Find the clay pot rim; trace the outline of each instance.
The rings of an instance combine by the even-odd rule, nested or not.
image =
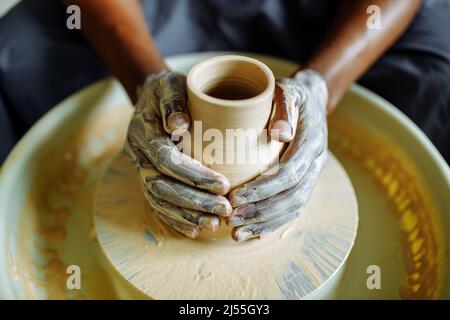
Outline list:
[[[187,83],[188,91],[207,103],[211,104],[220,105],[226,107],[239,108],[243,107],[243,103],[247,104],[251,103],[257,104],[265,100],[269,96],[273,96],[275,89],[275,77],[271,69],[264,63],[256,59],[245,56],[235,55],[221,55],[203,61],[192,67],[187,76]],[[251,98],[235,100],[230,100],[213,97],[200,90],[197,85],[194,85],[194,77],[198,70],[205,67],[205,65],[219,62],[222,61],[242,61],[251,63],[258,67],[267,77],[267,85],[263,92]]]

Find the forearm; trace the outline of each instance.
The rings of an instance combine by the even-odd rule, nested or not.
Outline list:
[[[138,85],[142,84],[147,75],[167,69],[154,44],[148,29],[138,0],[63,0],[66,5],[76,4],[81,8],[82,19],[81,30],[87,40],[114,75],[118,78],[126,90],[133,102],[136,102],[136,89]]]
[[[353,0],[351,1],[343,1],[336,18],[329,33],[320,47],[303,68],[319,71],[324,77],[327,83],[329,94],[329,111],[332,111],[350,85],[360,77],[400,36],[406,29],[411,22],[420,7],[421,0]],[[366,11],[369,5],[379,5],[381,13],[381,29],[369,29],[366,24],[369,16]]]

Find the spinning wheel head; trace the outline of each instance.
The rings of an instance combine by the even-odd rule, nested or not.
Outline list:
[[[332,295],[356,236],[358,218],[356,198],[350,180],[336,159],[331,155],[320,177],[309,203],[300,217],[267,237],[242,243],[233,242],[230,235],[231,231],[224,223],[218,232],[203,231],[198,240],[187,239],[169,228],[152,213],[141,190],[134,168],[124,155],[120,155],[113,163],[104,177],[97,195],[94,214],[97,236],[104,253],[116,275],[127,281],[125,287],[131,292],[137,290],[145,297],[157,299],[281,299],[328,298]]]

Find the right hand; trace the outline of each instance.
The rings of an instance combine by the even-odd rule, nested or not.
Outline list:
[[[137,169],[143,186],[145,196],[159,218],[176,230],[193,239],[197,238],[201,229],[217,230],[221,224],[218,216],[230,216],[232,208],[228,200],[223,196],[229,191],[230,185],[226,177],[204,166],[197,161],[180,152],[169,136],[175,132],[179,135],[190,127],[190,119],[187,103],[186,78],[183,74],[175,72],[165,72],[160,74],[150,76],[144,84],[138,91],[139,98],[129,127],[125,147],[125,151]]]

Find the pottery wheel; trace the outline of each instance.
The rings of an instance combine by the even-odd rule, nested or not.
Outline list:
[[[332,281],[343,267],[353,245],[356,235],[358,218],[356,197],[351,183],[344,170],[330,152],[327,164],[321,174],[310,200],[299,218],[264,238],[238,243],[231,239],[229,228],[224,223],[217,233],[202,231],[199,239],[191,240],[170,229],[153,214],[143,195],[133,166],[123,154],[118,156],[105,175],[97,195],[94,216],[98,240],[112,268],[124,279],[131,290],[136,290],[147,297],[155,299],[299,299],[307,297],[322,297],[326,292],[316,295],[317,291],[330,290],[325,284]]]

